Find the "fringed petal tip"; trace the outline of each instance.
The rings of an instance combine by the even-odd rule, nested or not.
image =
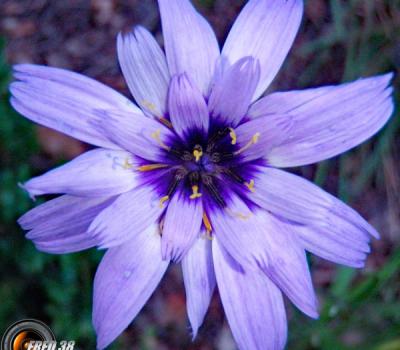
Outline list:
[[[37,195],[41,195],[43,193],[40,193],[32,189],[29,184],[31,182],[29,181],[28,181],[25,183],[18,182],[18,187],[27,192],[30,198],[34,201],[36,201],[36,197]],[[19,220],[18,218],[18,223],[22,226],[21,222],[20,224],[21,218],[23,223],[23,218],[22,216]]]
[[[146,29],[140,26],[135,26],[128,32],[119,32],[117,39],[117,49],[119,62],[124,76],[128,86],[133,96],[147,116],[154,117],[160,117],[164,115],[166,111],[166,107],[169,79],[170,77],[165,55],[153,35]]]

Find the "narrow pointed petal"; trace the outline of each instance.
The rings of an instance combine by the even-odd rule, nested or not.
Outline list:
[[[98,268],[94,283],[93,322],[97,335],[97,348],[101,350],[106,348],[133,320],[150,297],[162,278],[170,262],[162,260],[160,252],[161,246],[161,240],[156,228],[153,224],[149,229],[138,234],[129,241],[122,245],[108,250]]]
[[[137,103],[149,115],[160,117],[164,116],[166,112],[167,94],[170,77],[166,60],[165,55],[152,35],[145,28],[138,26],[131,32],[127,34],[119,34],[117,42],[118,56],[121,68],[130,90]]]
[[[268,252],[268,261],[266,265],[261,266],[263,270],[268,276],[291,301],[304,313],[313,318],[318,318],[318,302],[315,294],[307,261],[305,252],[297,236],[292,231],[291,226],[283,223],[272,215],[265,211],[262,211],[258,214],[259,224],[263,229],[265,233],[265,241],[259,243],[264,245]]]
[[[190,199],[184,192],[178,192],[173,196],[168,205],[165,218],[162,235],[162,255],[164,259],[171,260],[176,262],[181,260],[187,252],[192,246],[195,240],[199,238],[202,220],[203,208],[201,199]]]
[[[258,167],[255,178],[255,193],[248,193],[249,198],[264,209],[273,213],[278,216],[303,225],[312,227],[321,235],[335,236],[344,243],[358,247],[363,250],[368,251],[368,243],[371,235],[375,237],[379,237],[378,232],[355,211],[335,197],[329,194],[305,179],[278,169],[262,167]]]
[[[250,0],[243,9],[233,26],[229,34],[222,51],[222,56],[225,57],[232,63],[246,56],[252,56],[260,62],[261,68],[261,76],[256,90],[253,96],[252,102],[262,95],[275,77],[284,61],[292,45],[300,25],[303,11],[303,0]]]
[[[132,167],[133,163],[132,157],[128,152],[102,149],[96,149],[85,153],[64,165],[50,171],[43,175],[33,178],[24,184],[23,188],[27,190],[32,197],[37,195],[63,193],[71,195],[89,197],[110,196],[129,191],[137,185],[137,176]]]
[[[222,123],[226,123],[234,127],[238,125],[248,110],[260,77],[260,66],[258,61],[251,57],[245,57],[236,62],[232,66],[224,68],[224,63],[222,63],[214,79],[209,101],[209,106],[210,114],[216,119]]]
[[[291,115],[293,125],[285,141],[266,153],[268,163],[277,167],[289,167],[300,166],[315,163],[338,155],[364,142],[376,133],[386,124],[393,112],[392,88],[388,86],[393,75],[388,74],[381,76],[359,80],[354,82],[340,85],[300,91],[277,93],[267,96],[252,106],[249,113],[252,118],[263,116],[272,120],[285,118],[284,113]]]
[[[347,237],[340,236],[333,234],[330,232],[324,232],[318,228],[301,225],[291,225],[291,229],[299,238],[300,244],[308,251],[322,258],[336,263],[355,268],[361,268],[365,266],[365,261],[370,250],[368,243],[363,241],[357,242],[352,241],[351,236]]]
[[[275,118],[269,116],[256,118],[240,125],[235,130],[237,140],[238,148],[244,148],[257,134],[257,143],[246,149],[241,155],[243,161],[249,161],[264,158],[268,152],[286,141],[288,135],[291,131],[293,127],[293,118],[289,115],[276,115]]]
[[[183,140],[188,139],[190,133],[199,132],[203,135],[207,135],[209,124],[209,115],[206,103],[201,93],[188,77],[186,73],[181,75],[174,76],[171,82],[169,96],[169,110],[171,121],[176,132]]]
[[[213,239],[213,255],[216,277],[219,291],[224,309],[235,340],[241,350],[251,349],[258,350],[283,350],[285,346],[287,335],[287,325],[286,314],[282,296],[280,291],[269,278],[260,271],[248,271],[244,272],[238,264],[220,247],[217,239]]]
[[[218,59],[220,53],[218,43],[214,33],[212,29],[205,19],[196,11],[190,1],[186,0],[158,0],[160,11],[167,59],[171,75],[181,74],[186,72],[203,94],[204,96],[208,96],[210,83],[214,73],[216,60]]]
[[[131,239],[136,235],[145,230],[157,221],[164,209],[160,204],[158,195],[150,188],[145,186],[141,186],[121,195],[109,206],[98,215],[93,221],[88,230],[89,233],[97,240],[98,244],[101,248],[105,248],[114,247]]]
[[[41,251],[54,254],[60,254],[76,252],[96,246],[97,242],[87,232],[88,227],[94,218],[105,208],[112,203],[114,199],[109,197],[87,198],[76,197],[65,195],[47,202],[33,209],[28,212],[18,220],[19,224],[25,229],[30,230],[25,237],[32,240],[36,247]]]
[[[210,218],[218,241],[231,256],[236,261],[247,271],[255,271],[262,269],[266,274],[291,300],[301,311],[314,318],[318,317],[317,303],[311,280],[304,250],[299,242],[286,231],[284,226],[280,226],[278,221],[264,210],[256,209],[251,211],[241,199],[232,194],[228,208],[224,211],[210,211]]]
[[[66,254],[78,252],[86,250],[97,246],[97,241],[87,233],[84,228],[77,232],[75,227],[74,229],[70,228],[65,228],[65,230],[61,231],[57,237],[55,237],[40,239],[34,241],[36,249],[42,252],[50,254]],[[87,224],[86,228],[89,226]]]
[[[198,329],[202,324],[210,303],[215,287],[216,282],[212,258],[211,241],[205,238],[199,238],[185,256],[182,261],[182,267],[184,283],[185,284],[187,309],[193,335],[193,340],[197,335]]]
[[[217,208],[205,208],[212,224],[213,231],[218,238],[219,242],[236,261],[246,269],[258,270],[260,265],[265,264],[268,259],[267,252],[263,244],[265,234],[259,224],[256,216],[242,200],[236,194],[231,194],[227,208],[223,209]]]
[[[163,162],[166,160],[165,153],[165,149],[162,148],[161,143],[170,146],[171,141],[176,137],[171,130],[156,120],[133,114],[118,110],[99,110],[97,114],[102,115],[101,121],[97,123],[97,127],[112,140],[121,147],[138,156],[147,160],[155,162]]]
[[[118,109],[141,114],[140,110],[124,96],[96,81],[79,74],[62,69],[26,64],[14,66],[14,77],[19,80],[10,85],[11,96],[11,103],[16,110],[27,118],[37,123],[53,129],[80,140],[101,147],[115,149],[120,148],[108,140],[106,136],[93,127],[91,122],[98,118],[94,110],[99,108],[110,109]]]

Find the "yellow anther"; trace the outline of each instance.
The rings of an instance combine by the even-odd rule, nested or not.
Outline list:
[[[141,104],[145,107],[150,111],[154,113],[156,112],[156,105],[153,103],[149,101],[145,100],[143,100]]]
[[[227,214],[233,217],[236,217],[242,220],[247,220],[251,218],[252,217],[252,213],[250,211],[248,214],[244,214],[239,212],[235,212],[228,208],[226,208]]]
[[[193,193],[192,194],[190,197],[190,199],[196,199],[202,197],[202,194],[198,192],[199,188],[197,185],[193,185],[192,188]]]
[[[210,236],[211,238],[212,227],[209,219],[206,213],[207,212],[203,212],[203,223],[206,229],[208,236]]]
[[[251,213],[247,214],[245,214],[238,212],[239,213],[235,213],[235,216],[242,220],[246,220],[250,219],[252,215]]]
[[[163,117],[159,117],[158,119],[160,123],[161,123],[167,127],[171,129],[173,128],[173,126],[171,122],[167,119]]]
[[[258,131],[255,135],[253,135],[252,139],[252,143],[255,144],[258,142],[261,135]]]
[[[244,184],[250,191],[254,193],[255,191],[254,186],[255,188],[255,182],[256,181],[252,180],[249,182],[245,182]]]
[[[141,166],[137,168],[138,171],[145,172],[154,170],[168,167],[168,165],[164,164],[151,164],[147,165]]]
[[[160,206],[160,208],[163,208],[165,203],[169,200],[169,196],[165,196],[161,198],[159,202]]]
[[[242,153],[258,142],[261,135],[258,131],[257,133],[253,135],[250,141],[244,146],[237,151],[233,153],[235,154],[233,155],[238,155]]]
[[[170,147],[167,146],[161,139],[161,130],[159,129],[152,133],[151,132],[151,137],[157,141],[161,148],[166,149],[164,150],[170,151]]]
[[[233,128],[229,128],[230,132],[230,134],[229,134],[231,138],[232,139],[231,144],[234,145],[237,143],[237,136]]]
[[[194,149],[193,154],[194,158],[195,156],[195,161],[198,162],[199,162],[202,156],[203,156],[203,152],[202,149]]]
[[[133,168],[133,164],[131,163],[129,158],[125,158],[124,163],[122,166],[124,169],[129,170],[127,169],[131,169]]]
[[[157,141],[161,140],[160,139],[161,130],[159,129],[158,129],[152,133],[151,136],[151,137]]]
[[[211,241],[213,240],[213,236],[212,236],[211,232],[209,232],[207,231],[203,236],[203,238]]]

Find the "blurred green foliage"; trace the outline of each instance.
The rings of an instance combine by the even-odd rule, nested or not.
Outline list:
[[[95,251],[72,255],[54,256],[38,252],[31,243],[24,239],[22,230],[16,225],[16,219],[32,206],[32,201],[23,190],[18,187],[18,183],[25,181],[35,174],[36,170],[32,166],[32,159],[39,151],[32,123],[18,115],[9,104],[8,85],[11,79],[11,69],[6,63],[3,51],[5,42],[1,40],[0,47],[0,164],[0,271],[1,275],[0,294],[0,332],[4,331],[11,323],[24,318],[38,318],[49,323],[55,333],[62,335],[63,339],[76,339],[88,349],[95,349],[94,333],[91,323],[91,295],[94,270],[99,260],[99,253]]]
[[[101,254],[95,250],[78,254],[59,256],[46,255],[36,251],[32,244],[24,239],[22,231],[16,226],[15,220],[32,205],[31,200],[17,185],[36,173],[32,159],[40,151],[37,145],[33,125],[16,114],[9,105],[8,85],[11,78],[10,67],[6,64],[4,56],[0,53],[0,268],[1,275],[0,294],[0,332],[16,320],[28,317],[38,318],[49,323],[58,337],[77,340],[78,348],[95,349],[95,338],[91,323],[91,298],[93,277]],[[381,252],[384,263],[381,267],[365,271],[337,268],[334,281],[319,291],[321,302],[321,317],[318,321],[309,320],[294,310],[290,323],[288,349],[339,349],[400,350],[400,247],[391,247],[389,251]],[[396,70],[400,61],[398,41],[400,34],[399,15],[400,1],[378,0],[329,0],[331,18],[323,24],[324,30],[312,40],[305,41],[289,58],[284,68],[285,72],[295,72],[298,60],[307,61],[307,66],[296,79],[299,86],[312,86],[328,68],[338,63],[335,53],[339,48],[343,53],[343,69],[342,81],[348,81],[356,78]],[[340,197],[347,202],[358,201],[372,186],[378,190],[385,187],[382,161],[391,155],[395,141],[399,135],[400,117],[397,111],[390,123],[377,138],[338,160],[327,161],[319,165],[315,175],[315,182],[322,186],[327,185],[329,173],[338,171],[338,186]],[[151,338],[157,336],[157,329],[150,326],[138,341],[140,349],[153,349]],[[378,6],[383,6],[385,13],[397,15],[377,19]],[[399,100],[398,79],[395,79],[395,100]],[[207,0],[203,5],[208,9],[212,9],[214,2]],[[361,165],[361,169],[351,167],[356,158]],[[117,342],[113,348],[118,349],[126,348]],[[315,2],[308,0],[308,6]],[[1,49],[6,44],[1,42]]]

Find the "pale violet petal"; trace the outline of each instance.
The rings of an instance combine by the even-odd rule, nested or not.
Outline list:
[[[150,115],[161,117],[166,114],[167,95],[170,77],[166,60],[165,55],[152,35],[145,28],[138,26],[131,32],[124,34],[119,34],[117,42],[118,56],[122,71],[132,94],[139,106]]]
[[[252,56],[260,62],[261,68],[261,74],[259,83],[253,97],[253,101],[262,95],[275,77],[284,61],[292,45],[300,25],[303,12],[303,0],[249,0],[245,6],[239,16],[236,20],[229,34],[222,51],[222,56],[227,58],[231,64],[246,56]]]
[[[218,288],[226,315],[235,340],[240,350],[283,350],[285,346],[287,335],[287,324],[285,308],[281,292],[275,284],[265,275],[260,271],[248,271],[244,272],[241,268],[220,246],[218,239],[213,239],[213,257]]]
[[[263,210],[257,209],[250,210],[244,201],[235,195],[231,195],[228,207],[223,211],[209,211],[209,215],[216,237],[223,248],[247,271],[255,271],[261,269],[277,284],[299,309],[311,317],[318,317],[317,303],[310,276],[304,249],[297,239],[285,231],[285,227],[280,227],[277,220],[270,214]],[[280,248],[285,245],[285,249]]]
[[[149,227],[156,222],[165,209],[160,204],[158,195],[150,186],[140,186],[132,190],[121,195],[109,206],[100,213],[93,221],[88,230],[88,232],[98,241],[100,248],[107,248],[116,246],[124,243]]]
[[[98,110],[97,113],[102,116],[101,122],[97,122],[96,127],[102,130],[102,132],[108,136],[108,138],[123,148],[135,155],[150,161],[157,162],[164,162],[166,158],[165,155],[166,150],[165,146],[171,146],[171,140],[177,137],[170,129],[154,119],[150,118],[145,118],[139,115],[135,115],[119,110]]]
[[[202,222],[203,208],[202,201],[200,198],[194,199],[190,199],[184,191],[178,191],[171,199],[168,206],[165,217],[162,234],[162,255],[164,259],[175,261],[180,261],[191,247],[200,234],[200,230]]]
[[[205,19],[196,11],[190,1],[186,0],[158,0],[160,10],[164,40],[167,59],[171,75],[187,73],[203,94],[204,96],[208,96],[210,83],[214,73],[216,62],[220,54],[218,43],[214,33],[212,29]]]
[[[26,64],[14,66],[14,76],[18,80],[10,85],[11,103],[16,110],[30,120],[68,135],[80,140],[100,147],[118,149],[119,147],[113,143],[103,134],[90,123],[98,118],[94,110],[98,108],[111,109],[119,109],[132,113],[143,114],[135,105],[122,95],[108,87],[94,80],[80,74],[57,68]]]
[[[269,116],[256,118],[239,125],[235,130],[238,148],[244,150],[240,155],[243,162],[265,158],[269,151],[286,141],[288,135],[293,127],[293,118],[289,115],[276,115],[273,119]],[[254,143],[250,147],[246,147],[250,142]]]
[[[239,60],[230,66],[225,68],[223,60],[216,74],[213,81],[211,92],[208,104],[211,116],[222,124],[226,124],[234,127],[238,125],[247,112],[249,108],[251,101],[260,78],[260,66],[258,61],[251,57],[246,57]]]
[[[281,119],[283,123],[289,114],[292,125],[290,130],[286,135],[286,140],[266,151],[265,157],[270,165],[277,167],[292,167],[315,163],[338,155],[347,151],[365,141],[375,134],[386,124],[393,112],[392,88],[387,86],[394,75],[388,74],[386,75],[358,80],[354,82],[340,85],[300,91],[274,93],[262,99],[253,105],[248,114],[253,118],[263,117],[275,124]]]
[[[267,167],[256,167],[255,172],[255,192],[246,192],[251,200],[266,210],[271,212],[288,220],[299,223],[303,225],[311,226],[318,230],[321,234],[330,232],[345,241],[349,240],[357,244],[365,244],[369,242],[370,236],[379,237],[378,232],[354,210],[341,201],[310,182],[300,177],[281,170]]]
[[[201,93],[186,74],[182,74],[173,77],[171,82],[169,94],[169,108],[170,118],[175,131],[181,138],[183,140],[187,140],[191,133],[199,132],[204,135],[207,135],[209,124],[209,115],[207,105]]]
[[[97,349],[104,349],[130,324],[150,297],[162,278],[169,264],[161,258],[161,239],[156,225],[153,225],[146,230],[136,235],[122,245],[108,250],[98,268],[94,283],[93,322],[97,335]]]
[[[27,190],[31,196],[47,194],[65,193],[71,195],[89,197],[110,196],[129,191],[137,185],[137,175],[133,168],[133,162],[132,157],[129,153],[122,151],[102,149],[96,149],[87,152],[79,156],[73,160],[40,176],[33,178],[24,184],[23,188]]]
[[[182,268],[186,294],[186,300],[187,310],[193,334],[193,340],[196,336],[199,328],[202,324],[210,303],[216,284],[212,256],[211,241],[204,237],[197,239],[190,250],[186,254],[182,261]]]
[[[18,221],[23,228],[29,230],[26,237],[32,240],[36,247],[41,251],[54,254],[62,254],[75,252],[87,249],[97,245],[97,241],[86,232],[93,219],[105,208],[113,202],[114,198],[106,197],[87,198],[65,195],[51,200],[31,210],[22,216]]]
[[[268,276],[291,301],[304,313],[313,318],[318,318],[318,302],[314,290],[305,252],[298,238],[292,230],[290,225],[282,224],[281,221],[266,211],[260,211],[257,215],[259,226],[263,228],[265,241],[259,243],[264,246],[267,251],[268,257],[267,263],[260,266]]]

